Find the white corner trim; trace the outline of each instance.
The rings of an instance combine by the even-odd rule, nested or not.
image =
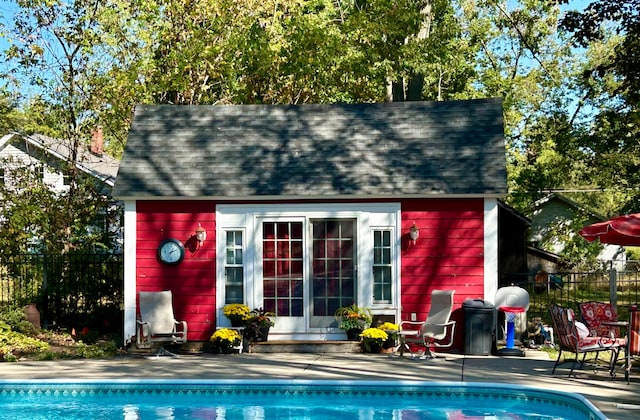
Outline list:
[[[484,299],[489,302],[494,302],[498,287],[498,204],[497,199],[489,198],[484,200]]]
[[[127,344],[136,333],[136,240],[137,236],[136,225],[136,218],[137,214],[135,201],[126,201],[124,204],[124,236],[125,240],[124,247],[124,343]]]

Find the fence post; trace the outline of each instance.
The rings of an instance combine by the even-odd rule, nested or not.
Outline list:
[[[610,302],[613,308],[613,309],[617,311],[617,271],[612,265],[609,272],[610,297]]]

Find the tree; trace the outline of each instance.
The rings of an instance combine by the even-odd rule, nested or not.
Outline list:
[[[588,49],[589,59],[576,83],[579,88],[582,107],[589,110],[588,119],[576,122],[579,134],[577,147],[583,151],[580,161],[582,166],[590,169],[591,180],[594,185],[613,192],[618,198],[619,205],[608,214],[640,211],[640,149],[640,1],[636,0],[595,0],[581,12],[569,11],[562,22],[563,28],[570,32],[575,46]]]
[[[24,235],[40,238],[39,243],[44,246],[41,251],[53,254],[64,254],[97,244],[85,231],[91,220],[95,220],[96,214],[104,208],[104,197],[92,182],[87,180],[76,168],[81,158],[80,150],[88,142],[98,120],[101,101],[96,94],[101,88],[95,84],[95,76],[103,71],[101,19],[116,11],[103,2],[95,0],[77,0],[72,2],[38,0],[34,1],[18,1],[19,10],[15,18],[15,43],[8,49],[7,56],[19,64],[13,72],[23,72],[41,91],[41,97],[31,101],[26,109],[44,110],[46,116],[39,121],[31,119],[32,126],[26,125],[27,130],[49,126],[50,134],[58,134],[61,141],[65,141],[71,153],[66,167],[62,168],[68,176],[69,190],[61,194],[53,194],[44,186],[25,175],[21,188],[6,189],[4,212],[9,215],[9,220],[1,233],[7,238],[21,230]],[[33,207],[37,203],[45,207],[38,210]]]

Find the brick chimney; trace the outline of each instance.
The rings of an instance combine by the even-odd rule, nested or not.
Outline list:
[[[103,133],[102,126],[97,126],[95,130],[94,130],[92,134],[92,138],[90,147],[91,153],[98,156],[102,156],[104,149]]]

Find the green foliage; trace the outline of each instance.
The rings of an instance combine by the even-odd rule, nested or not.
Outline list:
[[[232,0],[60,1],[17,1],[21,7],[11,39],[25,41],[11,44],[7,55],[12,61],[12,78],[20,71],[44,90],[40,101],[31,101],[20,124],[26,132],[48,130],[76,145],[88,141],[90,129],[99,123],[104,127],[109,153],[120,157],[135,104],[361,103],[386,101],[391,93],[395,100],[435,99],[442,100],[495,96],[503,98],[508,167],[509,204],[528,215],[534,202],[551,190],[585,191],[570,196],[575,201],[607,215],[640,210],[639,79],[638,0],[597,0],[581,14],[568,13],[563,21],[559,4],[567,1],[534,0],[518,2],[486,0],[376,0],[340,2],[329,0]],[[52,206],[54,216],[45,230],[27,224],[29,210],[40,216],[38,208],[16,209],[12,233],[20,235],[20,227],[48,238],[43,232],[55,232],[51,250],[81,230],[82,223],[74,224],[71,209],[83,207],[72,191],[66,207]],[[581,258],[587,251],[578,240],[571,258]],[[572,47],[567,38],[572,34],[578,49]],[[34,204],[41,195],[33,191]]]
[[[82,358],[89,359],[111,357],[115,355],[117,350],[117,347],[114,341],[107,341],[89,345],[85,344],[81,342],[76,345],[74,349],[75,355]]]
[[[17,308],[15,309],[11,309],[5,310],[0,313],[0,318],[2,323],[7,327],[14,331],[27,335],[34,336],[37,332],[37,328],[30,322],[27,319],[23,309]],[[0,324],[0,328],[2,328],[2,324]]]
[[[640,191],[637,187],[640,181],[640,126],[639,122],[640,88],[640,14],[640,0],[594,0],[581,12],[568,12],[561,22],[562,27],[571,34],[574,45],[586,51],[586,59],[575,80],[575,95],[580,97],[580,108],[588,110],[587,117],[577,121],[576,149],[583,152],[578,158],[579,166],[587,169],[586,176],[590,184],[612,192],[616,200],[614,207],[601,213],[609,215],[640,211]]]
[[[82,341],[75,342],[68,334],[55,333],[50,331],[37,329],[25,319],[24,314],[21,310],[11,310],[0,313],[0,359],[7,361],[17,361],[21,356],[39,360],[52,360],[62,358],[102,358],[114,356],[117,352],[116,342],[112,340],[99,340],[95,334],[89,333],[81,336],[93,344],[87,344]],[[54,343],[59,350],[53,351],[49,342]]]
[[[334,315],[335,319],[339,322],[339,328],[346,331],[352,329],[364,329],[370,327],[372,320],[372,314],[370,308],[365,307],[361,307],[355,304],[343,307],[337,309]]]
[[[5,159],[2,163],[7,167],[12,168],[10,172],[11,182],[0,185],[0,194],[4,199],[6,220],[0,232],[0,247],[5,255],[32,253],[47,253],[59,255],[71,252],[94,252],[98,250],[111,249],[115,239],[114,233],[103,229],[92,229],[96,222],[106,217],[105,223],[114,224],[118,212],[107,208],[111,202],[96,190],[96,186],[91,180],[78,178],[74,188],[64,192],[56,192],[37,178],[37,173],[30,168],[23,166],[18,162]]]
[[[10,326],[6,322],[0,321],[0,357],[6,361],[15,361],[17,357],[24,355],[29,355],[48,350],[50,345],[36,338],[33,338],[12,330]]]

